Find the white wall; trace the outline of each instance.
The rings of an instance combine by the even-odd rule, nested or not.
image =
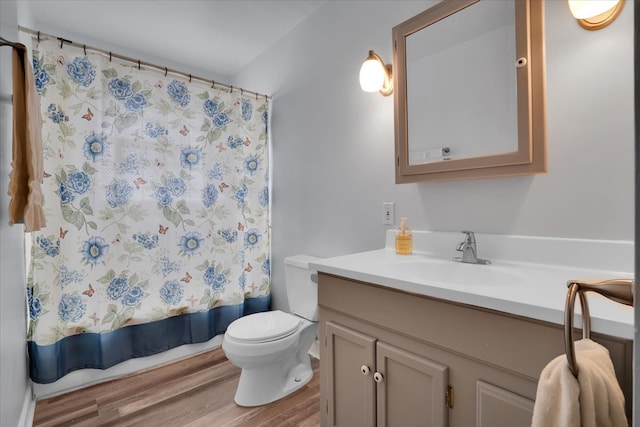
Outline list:
[[[8,177],[11,165],[12,111],[11,97],[12,89],[11,66],[11,48],[4,47],[0,49],[0,267],[0,379],[0,426],[16,426],[24,421],[24,405],[30,401],[30,387],[27,374],[25,288],[23,227],[19,225],[11,227],[8,224]],[[15,3],[0,1],[0,34],[7,40],[18,41],[17,24],[17,14]]]

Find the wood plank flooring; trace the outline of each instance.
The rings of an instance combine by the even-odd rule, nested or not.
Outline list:
[[[222,349],[216,349],[196,356],[115,380],[36,402],[33,427],[73,426],[84,427],[107,426],[200,427],[229,427],[233,426],[254,427],[274,427],[279,426],[314,427],[320,425],[319,402],[319,361],[312,358],[314,378],[301,389],[283,399],[268,405],[252,408],[238,407],[233,400],[241,369],[232,365],[225,357]]]

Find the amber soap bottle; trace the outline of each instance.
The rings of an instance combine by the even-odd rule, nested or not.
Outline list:
[[[395,244],[396,253],[402,255],[410,255],[412,252],[412,235],[411,231],[407,225],[407,218],[402,216],[399,229],[397,230]]]

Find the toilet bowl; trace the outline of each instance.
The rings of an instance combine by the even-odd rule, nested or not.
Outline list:
[[[240,406],[258,406],[274,402],[301,388],[311,380],[313,375],[308,352],[317,335],[317,286],[307,264],[316,258],[304,255],[297,255],[285,259],[287,296],[292,314],[277,310],[253,314],[238,319],[231,323],[224,335],[222,347],[228,360],[236,366],[242,369],[234,400]]]

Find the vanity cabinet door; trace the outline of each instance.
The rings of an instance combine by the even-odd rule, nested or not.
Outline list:
[[[326,325],[326,351],[321,358],[327,363],[326,370],[322,373],[328,376],[327,381],[328,389],[326,407],[328,415],[328,425],[339,427],[368,427],[375,426],[375,384],[373,377],[375,370],[375,347],[376,339],[329,321]]]
[[[439,427],[447,425],[448,410],[445,403],[445,395],[448,382],[448,367],[395,346],[379,341],[375,338],[328,320],[325,327],[326,347],[321,359],[326,365],[326,370],[322,371],[326,378],[327,391],[325,405],[328,426],[344,427],[370,426],[387,427],[403,426]]]
[[[500,425],[505,425],[516,427],[529,427],[532,420],[534,401],[514,393],[509,390],[478,380],[476,384],[476,393],[477,399],[476,412],[476,425],[479,427],[488,427]]]
[[[444,365],[382,342],[378,342],[376,347],[377,351],[376,363],[377,401],[377,427],[392,427],[396,426],[409,427],[415,426],[428,427],[439,427],[447,425],[448,408],[445,401],[446,389],[448,385],[448,367]]]

